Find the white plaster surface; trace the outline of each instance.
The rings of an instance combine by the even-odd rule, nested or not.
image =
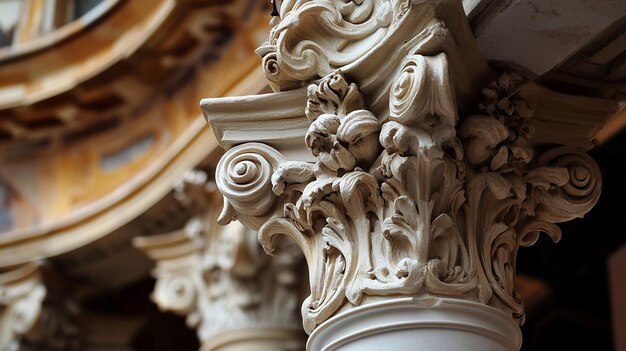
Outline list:
[[[484,26],[478,34],[478,43],[483,53],[487,59],[507,62],[514,62],[529,69],[539,75],[548,71],[576,52],[610,24],[626,15],[626,0],[515,0],[510,5],[494,16]],[[466,1],[469,6],[472,1]]]

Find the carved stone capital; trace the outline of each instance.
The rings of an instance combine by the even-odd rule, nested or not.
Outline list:
[[[515,264],[518,248],[534,244],[540,232],[545,232],[556,242],[561,232],[554,224],[584,215],[597,201],[600,191],[600,173],[594,162],[581,150],[569,147],[557,147],[538,154],[531,145],[533,110],[518,92],[528,83],[517,75],[505,73],[483,91],[485,98],[478,114],[458,118],[449,78],[445,53],[434,56],[411,56],[390,89],[389,116],[382,122],[364,106],[364,98],[356,85],[338,71],[310,87],[306,113],[311,123],[304,142],[318,162],[310,163],[284,160],[277,151],[260,144],[247,144],[230,149],[217,172],[222,175],[218,184],[226,199],[226,210],[247,223],[266,222],[260,227],[259,239],[268,253],[276,252],[273,242],[277,234],[287,234],[301,247],[309,264],[311,292],[302,309],[307,333],[336,313],[387,296],[435,296],[459,298],[498,307],[523,323],[523,303],[514,288]],[[244,194],[237,189],[254,189],[251,194]],[[246,201],[263,196],[264,201]]]
[[[77,308],[69,298],[60,292],[54,283],[51,288],[46,283],[53,271],[38,263],[28,263],[18,268],[0,274],[0,351],[57,350],[79,350],[81,345],[79,338],[77,326],[74,319],[78,312]]]
[[[256,233],[236,222],[223,227],[217,225],[220,199],[206,180],[206,174],[195,171],[186,176],[185,184],[178,185],[179,199],[191,202],[197,213],[183,229],[172,233],[135,239],[134,244],[157,263],[152,275],[157,279],[152,298],[160,309],[185,316],[189,327],[196,329],[203,350],[227,350],[235,344],[244,349],[256,349],[255,346],[269,344],[272,350],[289,350],[301,348],[303,341],[299,326],[297,311],[301,287],[299,278],[301,254],[293,245],[275,258],[266,255],[258,243]]]
[[[20,349],[20,338],[34,329],[40,317],[42,306],[46,293],[46,289],[43,284],[40,271],[36,264],[30,264],[16,270],[3,273],[0,276],[0,350],[5,351],[12,351]]]
[[[391,298],[453,298],[495,307],[522,323],[524,318],[523,304],[514,286],[517,249],[534,244],[542,231],[556,241],[561,237],[556,223],[583,216],[598,201],[601,179],[596,163],[581,150],[573,147],[532,143],[536,114],[533,103],[525,98],[536,85],[515,74],[503,73],[489,84],[484,81],[468,28],[459,23],[459,1],[394,1],[332,2],[320,1],[275,1],[277,13],[267,46],[259,49],[268,79],[277,91],[306,85],[306,102],[299,100],[272,107],[277,119],[294,126],[302,120],[290,117],[298,105],[309,124],[301,136],[309,156],[293,152],[294,144],[258,126],[253,139],[229,149],[218,166],[216,180],[225,200],[221,223],[236,219],[259,232],[259,240],[269,254],[281,253],[275,244],[279,234],[288,236],[302,249],[309,268],[311,293],[302,306],[304,329],[309,333],[332,316]],[[241,98],[235,108],[226,100],[204,100],[201,107],[225,145],[229,146],[238,134],[237,125],[220,114],[220,108],[247,113],[253,104]],[[287,94],[281,92],[252,100],[265,117],[272,103]]]

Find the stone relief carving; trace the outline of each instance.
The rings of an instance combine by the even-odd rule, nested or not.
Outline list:
[[[175,187],[176,197],[195,210],[196,214],[181,231],[153,237],[136,238],[135,245],[146,252],[158,263],[153,273],[157,280],[152,298],[161,309],[186,316],[188,325],[196,329],[200,340],[206,342],[223,332],[261,326],[269,326],[297,329],[297,307],[300,300],[300,270],[301,254],[295,245],[281,244],[283,252],[273,259],[266,255],[258,243],[256,233],[236,221],[224,227],[216,225],[220,199],[205,173],[201,171],[190,171],[182,182]],[[285,351],[294,345],[286,345]]]
[[[266,76],[276,90],[299,87],[301,82],[325,76],[337,69],[350,64],[363,57],[390,33],[390,29],[398,23],[409,7],[409,0],[351,0],[345,1],[273,0],[274,17],[270,23],[271,29],[267,43],[256,51],[262,58],[263,68]],[[423,1],[411,1],[417,3]]]
[[[303,143],[315,162],[301,162],[284,156],[276,149],[292,152],[292,147],[278,137],[253,136],[258,142],[243,143],[228,150],[216,168],[216,183],[225,200],[219,223],[224,224],[237,220],[258,232],[258,238],[267,253],[280,254],[277,238],[285,234],[300,247],[308,264],[311,293],[302,306],[303,324],[308,333],[337,313],[381,299],[393,297],[448,297],[473,301],[500,308],[522,324],[525,308],[514,286],[517,249],[534,244],[542,232],[557,242],[561,235],[556,224],[584,215],[597,202],[602,184],[596,163],[580,149],[567,146],[533,145],[535,110],[521,92],[529,82],[515,73],[503,73],[484,89],[482,103],[476,103],[477,83],[494,72],[484,70],[484,61],[477,52],[470,32],[458,1],[365,0],[332,2],[325,0],[275,0],[272,28],[268,42],[256,51],[262,56],[264,73],[275,91],[306,87],[308,98],[302,112],[310,122]],[[229,102],[206,99],[202,106],[209,122],[220,121],[220,134],[232,133],[229,142],[251,136],[250,129],[263,134],[263,128],[253,128],[254,118],[248,119],[242,133],[227,125],[225,116],[214,116],[217,106],[233,110]],[[287,111],[274,107],[277,122],[290,117],[295,103]],[[269,103],[288,93],[278,93],[254,101]],[[242,97],[237,117],[252,108]]]
[[[302,307],[305,330],[309,332],[335,313],[380,297],[432,295],[468,299],[501,308],[523,323],[523,304],[514,288],[515,262],[518,248],[532,245],[543,231],[556,241],[561,237],[556,223],[582,216],[596,203],[600,192],[600,174],[593,160],[581,150],[568,147],[556,147],[537,155],[531,143],[533,108],[517,94],[525,82],[519,75],[504,73],[483,92],[485,98],[478,114],[459,118],[445,53],[428,56],[415,54],[408,57],[390,89],[388,116],[377,116],[368,110],[358,86],[337,70],[309,87],[305,115],[312,121],[304,142],[318,162],[314,163],[286,161],[279,152],[266,145],[254,143],[243,144],[228,151],[218,166],[218,185],[225,198],[225,208],[221,219],[223,223],[236,218],[259,231],[259,240],[268,253],[281,252],[273,245],[277,236],[282,233],[294,240],[304,253],[309,267],[311,292]]]
[[[0,287],[0,350],[5,351],[12,351],[20,349],[20,340],[22,336],[33,330],[40,316],[43,301],[46,294],[46,290],[41,281],[41,277],[35,265],[32,265],[16,272],[11,272],[5,273],[1,276]]]

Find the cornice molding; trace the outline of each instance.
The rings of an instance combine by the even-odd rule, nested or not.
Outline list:
[[[147,11],[137,11],[136,5],[131,2],[124,4],[114,0],[106,9],[97,23],[83,23],[84,28],[74,28],[70,26],[58,33],[33,40],[14,51],[0,55],[1,72],[8,77],[21,75],[40,82],[25,90],[24,79],[7,79],[2,86],[2,90],[13,93],[4,94],[0,102],[0,110],[23,105],[29,105],[69,90],[78,84],[96,75],[137,50],[152,36],[175,11],[176,5],[174,0],[160,0]],[[35,77],[28,77],[26,69],[41,66],[43,70]],[[81,53],[75,50],[89,43],[91,49]],[[64,59],[51,60],[51,55],[59,57],[60,52],[65,52]],[[123,34],[119,36],[105,35],[112,31]],[[114,44],[119,46],[117,50],[107,49]],[[56,84],[44,84],[46,80],[54,80]],[[134,18],[134,21],[125,21],[124,16]],[[138,37],[135,30],[142,32]],[[49,50],[52,46],[56,50]]]

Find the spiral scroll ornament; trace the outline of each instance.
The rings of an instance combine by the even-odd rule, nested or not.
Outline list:
[[[601,173],[593,159],[582,150],[574,147],[559,147],[550,150],[542,155],[538,160],[538,165],[562,168],[567,171],[568,179],[564,185],[540,193],[538,201],[542,205],[537,214],[538,217],[551,222],[563,222],[579,217],[590,210],[597,202],[601,193]]]
[[[442,53],[435,56],[411,55],[391,87],[389,99],[389,116],[390,122],[383,128],[388,132],[381,134],[387,137],[387,141],[381,139],[382,145],[386,148],[390,147],[403,153],[415,154],[419,153],[430,159],[442,157],[441,146],[450,142],[455,136],[455,127],[457,119],[457,112],[451,89],[446,55]]]
[[[449,74],[446,62],[447,58],[445,53],[434,56],[412,55],[405,64],[391,88],[390,95],[390,118],[406,125],[418,125],[425,129],[429,127],[435,127],[443,125],[455,125],[457,113],[454,100],[450,98],[454,95],[451,90]],[[438,116],[439,125],[427,119]]]
[[[181,314],[187,314],[195,308],[198,291],[197,290],[198,288],[189,274],[182,274],[179,276],[170,276],[164,279],[159,279],[155,288],[153,298],[159,306],[168,310]]]
[[[224,198],[224,208],[219,220],[219,224],[225,224],[235,219],[235,213],[242,214],[240,220],[253,229],[258,229],[266,220],[266,216],[270,215],[275,204],[276,196],[272,190],[271,176],[274,171],[281,162],[285,162],[283,156],[274,149],[264,144],[258,143],[249,143],[235,147],[227,152],[218,164],[216,172],[216,183]]]
[[[269,80],[275,80],[279,79],[281,71],[280,66],[278,62],[276,52],[270,50],[266,54],[264,50],[262,54],[258,51],[262,56],[262,65],[264,73]]]

